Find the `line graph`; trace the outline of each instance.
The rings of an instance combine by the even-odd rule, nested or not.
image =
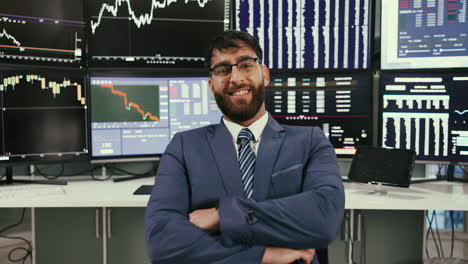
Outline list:
[[[460,115],[464,115],[462,114],[468,113],[468,110],[458,111],[460,110],[455,110],[456,113]]]
[[[8,63],[17,63],[41,65],[70,65],[77,66],[83,63],[82,57],[86,47],[84,41],[86,24],[84,20],[83,11],[83,2],[72,0],[55,0],[49,3],[54,9],[40,1],[28,0],[19,0],[17,1],[8,1],[2,4],[0,11],[0,61]]]
[[[20,51],[24,51],[24,48],[21,47],[21,42],[20,42],[13,36],[9,34],[8,33],[5,29],[2,30],[4,31],[0,33],[0,38],[6,38],[13,41],[13,42],[17,47],[18,45],[17,49],[18,47]],[[0,46],[5,46],[6,48],[6,45],[2,45]]]
[[[205,48],[211,38],[230,27],[230,0],[148,0],[144,1],[128,0],[86,0],[86,19],[89,25],[88,29],[88,53],[89,61],[92,66],[115,66],[134,65],[152,67],[203,67]]]
[[[154,17],[154,13],[158,8],[160,9],[165,8],[173,3],[179,2],[176,0],[165,0],[162,2],[157,2],[156,0],[152,0],[150,12],[137,16],[132,8],[131,4],[131,0],[115,0],[114,6],[104,3],[101,8],[96,22],[91,21],[91,26],[92,34],[94,34],[97,29],[100,25],[104,14],[104,12],[109,12],[115,17],[116,17],[120,7],[124,3],[126,3],[128,9],[129,17],[135,24],[139,28],[143,25],[151,24]],[[206,4],[209,0],[196,0],[200,8],[204,8]],[[190,0],[185,0],[186,5]]]
[[[63,92],[62,90],[73,86],[76,90],[74,100],[78,101],[81,105],[86,105],[86,99],[84,95],[82,85],[77,82],[73,82],[67,78],[63,78],[63,81],[59,82],[55,81],[49,81],[47,77],[44,77],[38,74],[17,74],[3,77],[0,80],[0,92],[7,92],[10,86],[13,92],[17,86],[21,86],[23,88],[27,88],[30,86],[34,86],[38,85],[42,90],[49,90],[52,94],[54,99]],[[29,93],[29,97],[31,97],[31,93]]]
[[[138,113],[140,113],[142,120],[147,120],[148,118],[153,121],[161,121],[158,117],[154,115],[150,112],[146,112],[143,110],[141,108],[137,103],[133,102],[128,102],[128,94],[114,89],[114,85],[108,84],[101,84],[100,87],[110,89],[111,93],[119,96],[123,97],[124,102],[124,106],[126,110],[130,110],[133,108],[132,107],[136,109]]]

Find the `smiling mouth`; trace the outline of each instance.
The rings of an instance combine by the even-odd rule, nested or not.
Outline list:
[[[239,96],[244,95],[250,93],[251,90],[249,89],[241,89],[243,90],[239,90],[229,93],[229,95],[234,96]]]

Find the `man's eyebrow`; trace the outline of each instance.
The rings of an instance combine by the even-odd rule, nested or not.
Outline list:
[[[248,55],[244,55],[242,56],[241,56],[236,59],[236,63],[237,63],[244,60],[254,58]],[[212,68],[222,65],[224,66],[225,65],[232,65],[226,61],[222,61],[218,63],[213,66]]]

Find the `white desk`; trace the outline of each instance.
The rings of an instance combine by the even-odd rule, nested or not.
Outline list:
[[[115,183],[111,180],[103,181],[91,181],[88,176],[86,180],[72,180],[68,179],[68,185],[43,185],[33,184],[29,185],[0,186],[0,208],[15,207],[15,208],[30,207],[35,208],[44,207],[145,207],[149,199],[149,195],[133,195],[133,193],[140,185],[150,185],[154,183],[154,177]]]
[[[110,180],[105,181],[77,180],[70,180],[67,185],[62,186],[50,185],[28,185],[0,186],[0,208],[14,207],[18,208],[23,207],[146,207],[149,195],[132,195],[140,185],[152,185],[154,181],[152,177],[142,179],[116,183]],[[431,183],[414,184],[409,188],[381,187],[389,192],[385,195],[369,194],[377,186],[357,183],[345,183],[346,200],[345,209],[409,210],[459,210],[468,211],[468,184],[453,182],[433,182]]]
[[[409,188],[389,187],[385,186],[381,188],[389,192],[386,195],[368,194],[378,187],[373,185],[354,183],[345,183],[346,209],[367,209],[390,210],[453,210],[468,211],[468,184],[456,182],[432,182],[426,183],[412,184]]]

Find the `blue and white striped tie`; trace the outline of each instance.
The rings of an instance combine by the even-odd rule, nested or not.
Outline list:
[[[253,191],[253,180],[255,168],[255,162],[256,158],[254,153],[250,145],[250,141],[255,138],[254,137],[251,131],[247,128],[243,128],[240,132],[238,136],[237,141],[239,145],[239,159],[240,169],[244,191],[247,198],[251,198]]]

